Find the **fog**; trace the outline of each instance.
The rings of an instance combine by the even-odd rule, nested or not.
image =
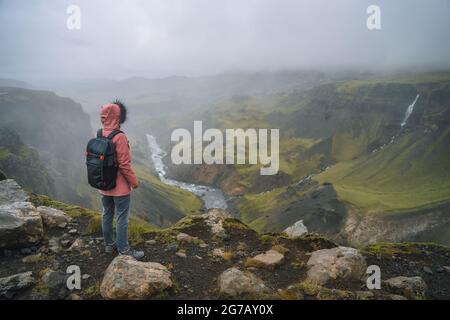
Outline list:
[[[356,68],[374,71],[415,68],[434,69],[450,67],[450,0],[402,0],[392,1],[370,0],[308,0],[195,0],[75,1],[34,1],[0,0],[0,76],[25,80],[34,79],[62,78],[69,79],[96,78],[120,79],[133,76],[162,77],[173,75],[198,76],[234,71],[297,69],[347,69]],[[371,3],[381,7],[381,30],[369,31],[366,26],[367,8]],[[81,8],[81,30],[69,30],[66,26],[68,15],[66,9],[73,3]]]

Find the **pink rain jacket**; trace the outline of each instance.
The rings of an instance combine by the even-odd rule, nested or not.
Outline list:
[[[132,186],[135,186],[139,183],[131,163],[130,149],[127,137],[122,133],[118,133],[112,140],[115,145],[116,158],[119,168],[116,180],[116,187],[111,190],[100,190],[100,193],[107,196],[124,196],[129,194],[132,190]],[[103,136],[106,137],[115,129],[120,129],[120,109],[118,105],[114,104],[107,104],[102,106],[100,113],[100,116],[103,127]]]

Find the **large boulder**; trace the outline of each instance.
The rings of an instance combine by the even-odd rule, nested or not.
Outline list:
[[[365,259],[356,249],[347,247],[340,246],[335,248],[318,250],[313,252],[307,263],[308,270],[307,275],[307,280],[315,284],[322,285],[334,280],[361,280],[365,274],[367,269],[367,265]]]
[[[0,297],[9,299],[14,297],[15,294],[35,284],[35,280],[31,271],[17,274],[2,278],[0,278]]]
[[[298,237],[308,232],[307,227],[303,224],[303,220],[299,220],[291,226],[285,229],[284,231],[289,237],[293,238]]]
[[[386,286],[388,290],[394,293],[404,296],[409,299],[421,299],[425,297],[427,286],[424,280],[420,276],[410,277],[398,276],[384,281],[384,285]]]
[[[117,256],[108,267],[105,273],[100,289],[102,297],[108,299],[140,299],[150,297],[167,289],[172,287],[171,274],[167,268],[159,263],[149,262],[140,262],[129,256]]]
[[[44,224],[48,227],[56,227],[65,228],[69,222],[73,219],[60,210],[44,206],[38,206],[37,210],[41,216]]]
[[[17,202],[25,202],[29,201],[29,198],[25,191],[17,184],[15,180],[9,179],[5,179],[7,180],[1,180],[0,183],[0,205],[5,204]]]
[[[13,203],[0,205],[0,247],[6,247],[29,246],[38,243],[43,237],[43,226],[41,217],[33,205],[29,202],[15,202]]]
[[[252,273],[247,271],[242,271],[238,269],[233,267],[226,270],[219,276],[218,281],[219,292],[225,295],[232,297],[239,297],[243,295],[253,295],[262,293],[267,291],[268,289],[262,280],[260,279]]]

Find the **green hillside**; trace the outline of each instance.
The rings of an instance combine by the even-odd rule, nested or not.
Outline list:
[[[374,212],[378,213],[387,211],[415,209],[433,206],[450,200],[450,127],[440,133],[426,135],[410,134],[402,137],[381,151],[361,157],[352,161],[341,162],[332,167],[314,178],[320,183],[329,182],[333,184],[341,200],[354,204],[365,212]]]
[[[336,232],[349,210],[347,206],[359,214],[386,214],[396,212],[416,212],[444,206],[450,202],[450,73],[433,73],[392,78],[345,81],[326,84],[307,91],[276,95],[262,101],[255,97],[224,102],[210,109],[200,111],[174,123],[178,126],[192,126],[193,119],[204,121],[206,127],[229,128],[280,128],[280,172],[274,177],[261,177],[257,166],[229,166],[226,171],[218,170],[218,178],[212,181],[225,190],[234,190],[233,184],[244,192],[233,201],[241,213],[242,220],[259,231],[280,231],[302,218],[312,230],[331,235]],[[445,227],[437,227],[427,239],[432,236],[445,244],[448,234]],[[404,119],[406,110],[419,93],[419,98],[405,126],[400,125]],[[306,183],[296,183],[306,178]],[[186,171],[181,176],[186,179]]]

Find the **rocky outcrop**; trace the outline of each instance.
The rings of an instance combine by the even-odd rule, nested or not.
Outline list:
[[[12,247],[33,245],[39,242],[43,237],[43,225],[41,216],[34,206],[29,202],[29,198],[23,189],[12,179],[8,179],[0,181],[0,247]]]
[[[0,247],[6,247],[29,246],[38,243],[43,237],[43,226],[41,217],[32,204],[28,202],[15,202],[11,204],[0,205]]]
[[[5,180],[1,180],[0,183],[0,205],[2,204],[18,202],[26,202],[29,200],[27,195],[23,189],[12,179],[7,179]]]
[[[107,269],[101,285],[100,290],[102,297],[108,299],[140,299],[150,297],[172,287],[171,274],[166,267],[158,263],[148,262],[140,262],[129,256],[117,256],[111,263]]]
[[[242,271],[238,269],[233,267],[228,269],[221,274],[218,279],[218,284],[219,292],[225,295],[232,297],[239,297],[243,295],[260,294],[267,291],[268,289],[262,280],[249,271]]]
[[[210,228],[212,233],[218,236],[223,236],[225,233],[223,226],[224,219],[231,218],[231,216],[227,211],[219,209],[210,209],[207,213],[202,215],[202,217]]]
[[[427,241],[427,234],[432,233],[433,229],[446,224],[450,223],[450,212],[447,205],[430,209],[417,210],[412,212],[408,212],[388,214],[367,214],[363,215],[355,208],[348,206],[348,213],[344,221],[340,235],[344,239],[351,245],[357,246],[380,242],[391,242],[414,241]]]
[[[9,247],[28,246],[37,244],[42,240],[44,233],[44,225],[51,228],[53,227],[64,228],[73,220],[62,211],[57,209],[44,206],[35,207],[30,201],[29,197],[23,189],[12,179],[0,181],[0,247]]]
[[[362,280],[367,268],[367,265],[364,257],[355,249],[341,246],[333,249],[324,249],[313,252],[307,263],[308,270],[307,275],[307,280],[318,285],[324,285],[331,281],[340,280]]]
[[[421,299],[425,298],[427,287],[426,283],[422,278],[418,276],[414,277],[410,277],[398,276],[400,277],[395,277],[384,281],[384,285],[386,285],[388,289],[397,294],[404,296],[409,299]]]
[[[60,210],[44,206],[38,206],[37,210],[41,216],[44,224],[48,227],[57,227],[64,228],[66,227],[68,223],[70,223],[72,219],[62,211]]]
[[[7,298],[11,298],[18,292],[31,286],[36,282],[33,276],[31,271],[27,272],[17,274],[2,278],[0,278],[0,297]]]
[[[288,236],[293,238],[298,237],[308,232],[307,227],[303,224],[303,220],[299,220],[291,226],[285,229],[284,231]]]
[[[282,234],[268,234],[260,235],[237,219],[231,219],[227,212],[220,210],[211,210],[205,215],[186,217],[173,227],[162,230],[136,229],[133,221],[130,230],[131,239],[139,243],[139,249],[144,250],[146,259],[150,257],[154,262],[139,262],[128,256],[118,256],[105,252],[99,230],[91,227],[98,221],[98,213],[83,208],[52,201],[47,197],[33,195],[30,200],[34,203],[20,201],[1,203],[12,210],[23,211],[24,216],[43,220],[36,207],[55,204],[63,211],[44,210],[59,218],[63,212],[71,213],[72,219],[66,228],[52,227],[57,222],[44,225],[44,237],[39,243],[0,249],[0,298],[25,299],[141,299],[151,298],[188,299],[213,299],[222,298],[247,299],[367,299],[371,300],[390,299],[448,299],[450,295],[450,279],[447,275],[450,255],[450,248],[428,244],[410,243],[394,244],[377,244],[358,250],[347,247],[340,247],[318,234],[309,233],[300,237],[290,238]],[[380,266],[383,275],[394,277],[383,282],[380,290],[369,290],[363,281],[366,271],[366,263]],[[82,289],[72,292],[68,286],[71,275],[67,268],[72,265],[78,266]],[[10,196],[11,201],[28,199],[20,198],[21,189],[8,182],[20,196]],[[16,274],[27,270],[34,271],[35,277],[30,273]],[[401,277],[413,274],[423,278],[413,278]],[[28,238],[27,231],[22,231],[21,238]],[[171,289],[175,282],[176,290]]]

